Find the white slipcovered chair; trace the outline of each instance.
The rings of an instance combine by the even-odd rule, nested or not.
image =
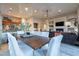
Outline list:
[[[42,35],[41,36],[49,38],[49,32],[42,32]]]
[[[61,41],[63,37],[63,35],[58,35],[60,36],[56,36],[51,39],[48,45],[48,47],[47,51],[43,51],[42,49],[37,49],[39,50],[35,51],[35,55],[42,56],[46,55],[49,56],[58,56],[60,51],[60,47]]]
[[[42,35],[40,36],[47,37],[49,40],[49,32],[42,32]],[[48,48],[48,44],[44,45],[41,49],[45,49],[44,50]]]
[[[48,38],[49,36],[49,32],[45,32],[35,31],[31,31],[33,32],[29,32],[35,35],[46,37]]]
[[[8,34],[7,32],[8,38],[9,44],[8,42],[10,54],[12,56],[33,56],[33,49],[31,47],[24,43],[20,40],[17,41],[15,37],[13,37],[9,32]]]
[[[21,35],[19,34],[24,34],[24,31],[17,31],[17,34]]]
[[[2,33],[2,43],[7,42],[7,34],[6,33]]]
[[[25,56],[33,56],[33,52],[34,50],[29,46],[20,40],[18,40],[18,44],[20,48],[23,52]]]
[[[9,43],[8,41],[10,55],[13,56],[23,56],[24,55],[20,48],[19,47],[15,37],[14,37],[9,33],[7,33],[8,39]]]
[[[38,31],[32,31],[31,34],[39,36],[41,36],[42,32]]]
[[[61,40],[63,39],[63,35],[59,35],[57,36],[52,38],[50,42],[49,41],[49,46],[48,53],[47,51],[48,56],[55,56],[59,55],[60,51]]]
[[[36,33],[34,31],[30,31],[31,35],[32,34]]]

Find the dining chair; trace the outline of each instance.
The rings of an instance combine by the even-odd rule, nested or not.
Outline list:
[[[48,56],[55,56],[59,55],[60,51],[61,40],[63,39],[63,35],[59,35],[57,36],[52,38],[49,43],[49,47],[48,52],[47,51]]]
[[[18,40],[18,44],[20,48],[23,52],[25,56],[33,56],[33,52],[34,50],[28,45],[23,42],[24,41]]]
[[[19,47],[15,37],[14,37],[9,33],[7,33],[9,43],[8,41],[8,44],[11,57],[12,56],[23,56],[24,55],[20,48]]]
[[[49,32],[42,32],[42,35],[41,36],[49,38]]]
[[[63,35],[60,35],[56,36],[52,38],[51,39],[48,45],[48,49],[45,51],[41,49],[38,49],[36,52],[35,50],[35,55],[40,56],[46,56],[44,55],[51,56],[58,56],[60,51],[60,47],[61,41],[63,37]]]
[[[7,37],[6,33],[2,33],[2,43],[7,42]]]
[[[32,56],[33,54],[33,49],[27,45],[25,44],[20,40],[16,40],[15,36],[14,38],[10,33],[8,33],[8,37],[9,43],[8,42],[10,54],[12,56]]]
[[[17,34],[21,35],[19,34],[24,34],[24,31],[17,31]]]
[[[42,32],[38,31],[32,31],[31,33],[34,35],[41,36],[42,34]]]
[[[31,34],[34,34],[34,31],[30,31]]]
[[[47,37],[49,40],[49,32],[42,32],[42,35],[40,36]],[[46,44],[40,49],[42,49],[46,50],[48,48],[48,44]]]

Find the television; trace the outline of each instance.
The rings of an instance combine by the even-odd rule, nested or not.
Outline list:
[[[57,22],[56,21],[55,26],[64,26],[64,21],[60,21],[62,22]]]

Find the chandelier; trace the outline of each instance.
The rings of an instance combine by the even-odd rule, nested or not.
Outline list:
[[[52,17],[49,17],[49,10],[47,10],[49,9],[45,10],[45,14],[46,12],[44,19],[52,19]]]

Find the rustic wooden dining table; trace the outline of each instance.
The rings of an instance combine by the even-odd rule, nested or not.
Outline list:
[[[27,37],[22,37],[21,35],[21,40],[26,44],[28,45],[35,50],[36,49],[40,48],[49,42],[49,39],[46,37],[45,37],[34,35],[35,36]]]
[[[26,44],[30,46],[30,47],[34,49],[35,52],[36,49],[39,49],[43,46],[49,42],[49,38],[40,36],[34,35],[35,36],[27,37],[22,37],[21,35],[21,40]],[[33,56],[34,54],[34,53],[33,51]]]

